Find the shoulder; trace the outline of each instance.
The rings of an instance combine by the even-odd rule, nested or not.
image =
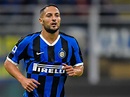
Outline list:
[[[66,40],[67,41],[71,43],[77,43],[77,41],[75,37],[68,34],[66,34],[62,32],[60,32],[60,36]]]
[[[76,40],[75,37],[72,36],[68,34],[61,32],[60,31],[60,36],[66,39]]]
[[[61,32],[60,34],[61,38],[62,38],[68,42],[72,47],[76,49],[79,48],[79,44],[76,38],[72,36]]]
[[[25,38],[34,38],[40,35],[40,32],[37,32],[29,34],[24,37],[23,36],[23,40]]]
[[[34,32],[36,33],[32,33],[27,35],[23,37],[21,37],[21,40],[29,40],[34,38],[40,35],[40,32]]]
[[[32,33],[20,38],[18,41],[18,45],[20,43],[27,43],[31,41],[36,38],[36,37],[40,35],[40,32],[34,32],[36,33]]]

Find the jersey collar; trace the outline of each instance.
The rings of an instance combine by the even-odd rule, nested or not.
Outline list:
[[[47,44],[50,46],[54,46],[56,44],[60,37],[60,35],[58,35],[57,39],[51,44],[40,34],[41,39]]]

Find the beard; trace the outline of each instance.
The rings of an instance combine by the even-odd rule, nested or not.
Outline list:
[[[53,34],[58,30],[60,29],[58,28],[54,30],[49,28],[48,28],[44,26],[45,29],[48,33]]]

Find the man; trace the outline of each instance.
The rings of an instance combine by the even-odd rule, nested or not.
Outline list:
[[[60,32],[59,31],[60,24],[61,20],[60,13],[58,7],[55,5],[48,5],[41,9],[39,21],[42,26],[42,31],[38,32],[28,35],[20,40],[18,42],[14,47],[11,52],[7,57],[6,62],[5,60],[4,66],[9,73],[21,83],[22,87],[26,90],[23,96],[26,97],[65,97],[64,90],[64,84],[67,77],[68,76],[81,76],[83,72],[83,62],[79,46],[75,38],[71,36],[69,36]],[[24,76],[17,67],[18,64],[21,59],[24,59],[25,65],[26,67],[27,77]]]

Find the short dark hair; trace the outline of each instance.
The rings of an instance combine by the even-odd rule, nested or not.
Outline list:
[[[47,4],[49,5],[45,5],[40,11],[41,14],[47,7],[53,6],[59,9],[58,6],[57,6],[54,4]]]

